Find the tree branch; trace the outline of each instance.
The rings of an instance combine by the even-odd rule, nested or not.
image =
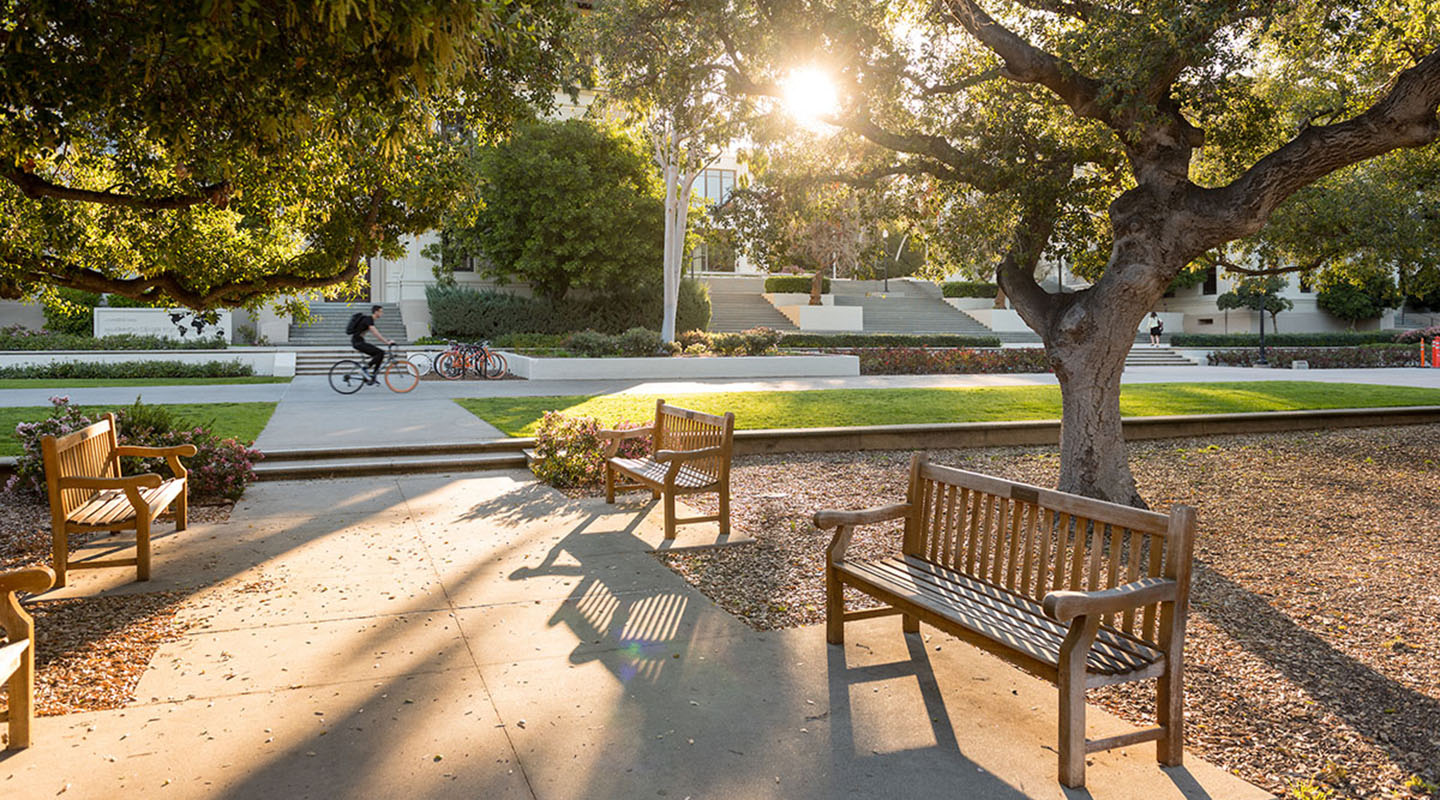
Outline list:
[[[208,202],[223,209],[228,203],[232,188],[227,181],[197,188],[199,193],[191,195],[173,195],[155,198],[148,198],[109,191],[97,191],[75,188],[53,183],[18,167],[13,167],[0,172],[26,196],[33,199],[48,198],[146,210],[177,210]]]

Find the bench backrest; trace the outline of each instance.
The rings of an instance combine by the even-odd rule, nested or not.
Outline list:
[[[721,452],[714,456],[685,462],[685,466],[714,480],[727,478],[733,443],[734,415],[728,411],[723,417],[668,405],[662,399],[657,401],[653,438],[654,450],[690,451],[713,447],[720,448]]]
[[[1103,590],[1146,577],[1174,578],[1180,586],[1179,607],[1183,608],[1188,595],[1194,511],[1181,505],[1167,515],[1101,501],[929,463],[922,453],[913,458],[909,498],[915,509],[907,520],[903,553],[940,564],[1038,602],[1051,590]],[[1177,631],[1173,604],[1155,603],[1137,610],[1103,617],[1103,623],[1163,650]]]
[[[114,414],[106,414],[94,424],[59,437],[49,436],[42,437],[41,446],[48,492],[53,511],[58,503],[60,513],[67,516],[94,495],[94,489],[73,488],[62,490],[58,489],[58,480],[62,477],[84,476],[91,477],[119,477],[119,460],[113,455],[118,443]]]

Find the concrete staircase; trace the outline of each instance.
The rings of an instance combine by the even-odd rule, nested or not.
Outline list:
[[[522,449],[535,446],[532,438],[517,438],[487,442],[322,449],[266,450],[264,459],[255,465],[257,480],[270,481],[422,473],[473,471],[524,468],[527,462]]]
[[[291,324],[289,336],[289,344],[302,347],[313,347],[317,346],[349,349],[350,336],[345,333],[345,327],[353,314],[357,312],[369,313],[372,302],[317,302],[309,305],[313,323],[305,326]],[[403,344],[407,342],[405,325],[398,304],[382,303],[383,313],[376,326],[387,338]]]
[[[927,281],[913,281],[906,279],[892,279],[887,292],[883,281],[836,281],[832,284],[836,306],[860,306],[864,312],[863,321],[865,333],[925,334],[935,333],[990,336],[993,332],[973,318],[944,302],[939,286]]]
[[[772,306],[762,295],[764,291],[764,276],[752,277],[727,277],[705,279],[709,288],[712,311],[709,330],[713,332],[737,332],[761,326],[779,331],[792,332],[799,330],[789,320]]]

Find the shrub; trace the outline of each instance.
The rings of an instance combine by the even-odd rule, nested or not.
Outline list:
[[[949,298],[984,298],[993,299],[997,297],[999,288],[997,284],[993,283],[976,281],[946,281],[941,286],[943,296]]]
[[[1267,346],[1286,347],[1336,347],[1391,343],[1395,340],[1395,333],[1391,331],[1372,331],[1368,332],[1336,332],[1297,334],[1267,334],[1266,339]],[[1258,347],[1259,339],[1257,334],[1187,334],[1177,333],[1172,336],[1171,343],[1173,347],[1200,348],[1247,347]]]
[[[426,289],[436,343],[443,343],[445,338],[498,341],[508,334],[541,334],[560,335],[590,329],[605,333],[616,334],[637,327],[659,330],[663,314],[663,297],[659,290],[618,291],[583,299],[568,298],[561,301],[551,301],[492,290],[479,291],[465,287],[431,286]],[[710,307],[708,293],[700,282],[687,279],[681,281],[677,310],[677,331],[704,329],[709,325]]]
[[[779,332],[765,327],[758,327],[744,331],[741,335],[745,339],[745,354],[754,356],[763,355],[775,349],[780,341],[781,336]]]
[[[712,316],[712,309],[708,286],[695,279],[681,279],[677,304],[676,331],[680,332],[696,330],[703,331],[707,330]]]
[[[98,338],[88,335],[66,334],[32,331],[18,325],[0,329],[0,351],[95,350],[166,350],[225,349],[228,344],[219,334],[214,338],[194,340],[181,340],[129,334],[118,334]]]
[[[619,350],[618,338],[592,330],[587,330],[572,334],[564,340],[563,346],[578,355],[585,357],[602,357],[616,354]]]
[[[1418,343],[1424,341],[1431,341],[1440,336],[1440,326],[1435,326],[1425,329],[1417,329],[1407,330],[1394,336],[1394,341],[1398,343],[1411,344]]]
[[[1334,316],[1353,324],[1358,321],[1379,318],[1387,308],[1398,307],[1403,301],[1403,297],[1398,291],[1390,275],[1379,272],[1356,277],[1334,276],[1323,280],[1316,293],[1316,300],[1318,307]]]
[[[728,356],[738,355],[746,351],[747,341],[741,333],[715,333],[710,335],[709,348],[723,355]]]
[[[599,434],[600,426],[596,418],[568,416],[555,411],[545,412],[536,430],[534,456],[531,460],[532,472],[542,481],[558,488],[593,486],[603,481],[605,441]],[[617,453],[620,457],[637,458],[648,454],[648,441],[640,438],[622,440]],[[621,421],[614,429],[623,430],[641,427],[640,423]]]
[[[138,398],[135,404],[116,413],[121,445],[164,446],[194,444],[198,454],[181,462],[187,467],[190,495],[197,503],[237,499],[255,478],[253,463],[263,457],[259,451],[248,448],[236,440],[216,437],[206,426],[182,427],[167,407],[142,404]],[[52,408],[48,418],[32,423],[21,423],[15,430],[24,452],[16,461],[15,474],[6,487],[41,495],[45,493],[43,462],[39,442],[44,435],[61,435],[85,427],[95,421],[70,404],[68,397],[51,397]],[[172,477],[167,459],[126,459],[122,461],[123,475],[133,475],[153,472],[165,477]]]
[[[46,329],[52,332],[72,335],[89,336],[93,334],[94,309],[100,301],[102,295],[71,288],[59,288],[51,295],[46,296],[42,303]]]
[[[765,293],[798,293],[809,294],[812,288],[813,276],[770,276],[765,279],[764,287]],[[822,279],[822,293],[827,294],[831,293],[831,281],[828,277]]]
[[[254,374],[253,367],[238,361],[210,361],[198,364],[153,360],[115,363],[72,361],[38,365],[0,367],[0,378],[21,379],[137,378],[193,378],[248,377]]]
[[[567,337],[562,334],[516,333],[498,335],[492,342],[495,347],[504,348],[560,348]]]
[[[1267,361],[1270,366],[1289,369],[1295,360],[1304,360],[1313,369],[1404,367],[1418,367],[1420,363],[1420,351],[1415,345],[1401,344],[1354,346],[1350,347],[1322,348],[1267,348]],[[1259,360],[1259,349],[1212,350],[1207,361],[1213,366],[1254,366]]]
[[[636,327],[626,331],[616,338],[616,344],[621,355],[632,357],[647,357],[655,355],[663,350],[664,341],[659,333],[644,328]]]
[[[696,356],[709,354],[710,348],[706,343],[698,342],[693,344],[684,346],[683,351],[684,355]]]
[[[995,336],[979,336],[952,334],[929,334],[917,335],[895,334],[825,334],[785,333],[780,336],[779,348],[877,347],[949,347],[972,348],[999,348],[1002,340]]]
[[[868,348],[847,351],[860,357],[860,374],[875,375],[922,374],[1036,373],[1050,372],[1052,368],[1044,350],[1039,348],[986,349]]]

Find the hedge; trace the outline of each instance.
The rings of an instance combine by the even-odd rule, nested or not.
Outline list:
[[[38,365],[0,367],[0,379],[60,379],[83,378],[195,378],[248,377],[254,374],[252,366],[236,361],[210,361],[202,363],[185,363],[169,361],[149,360],[116,363],[82,362],[62,362]]]
[[[1267,348],[1267,362],[1271,367],[1290,368],[1295,360],[1304,360],[1313,369],[1408,367],[1420,367],[1420,350],[1418,346],[1389,344],[1351,347],[1315,348]],[[1259,349],[1217,350],[1210,353],[1208,361],[1211,366],[1255,366],[1259,358]]]
[[[999,337],[952,334],[837,334],[783,333],[779,344],[780,348],[821,348],[844,347],[852,348],[875,347],[933,347],[956,348],[998,348],[1002,345]]]
[[[843,351],[859,357],[861,374],[870,375],[1026,373],[1045,373],[1053,370],[1043,348],[977,349],[938,349],[915,347],[872,348]]]
[[[660,292],[621,293],[581,300],[552,301],[491,290],[479,291],[463,287],[430,286],[427,291],[432,330],[437,337],[498,340],[506,334],[563,334],[586,330],[615,334],[637,327],[656,329],[660,327],[663,306]],[[682,280],[677,308],[677,332],[708,327],[710,312],[708,293],[703,285],[688,279]]]
[[[999,289],[998,285],[994,283],[974,281],[952,281],[942,283],[941,287],[944,298],[982,298],[993,299],[997,297]]]
[[[765,279],[764,287],[765,293],[798,293],[811,294],[814,276],[770,276]],[[827,277],[822,279],[822,293],[827,294],[831,292],[831,279]]]
[[[91,336],[32,331],[16,326],[0,329],[0,351],[91,350],[168,350],[225,349],[229,344],[220,336],[196,340],[181,340],[130,334],[116,334],[98,338]]]
[[[1266,334],[1266,346],[1285,347],[1341,347],[1371,344],[1387,344],[1395,342],[1396,331],[1366,331],[1362,332],[1338,332],[1295,334]],[[1171,347],[1194,348],[1250,347],[1259,347],[1259,338],[1257,334],[1202,334],[1176,333],[1171,338]]]

